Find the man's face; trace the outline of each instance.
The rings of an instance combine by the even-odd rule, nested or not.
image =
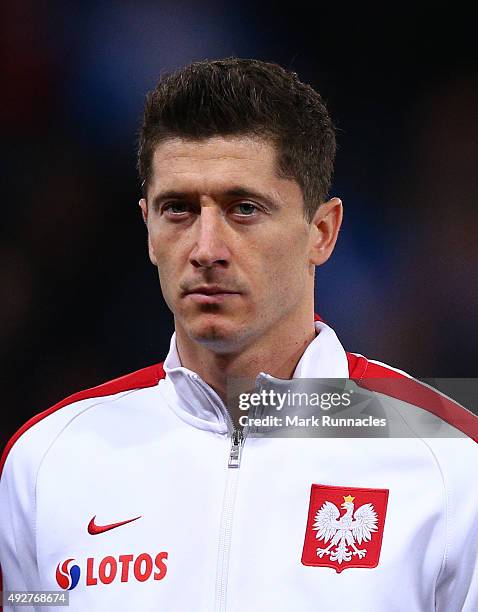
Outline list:
[[[166,302],[174,314],[176,330],[192,340],[218,352],[235,352],[264,336],[279,322],[312,299],[314,266],[310,258],[310,248],[313,237],[312,226],[304,219],[302,191],[296,181],[282,178],[277,175],[276,148],[267,141],[254,137],[214,137],[200,141],[172,139],[158,145],[153,158],[151,179],[146,200],[140,202],[148,228],[150,258],[158,268],[162,291]]]

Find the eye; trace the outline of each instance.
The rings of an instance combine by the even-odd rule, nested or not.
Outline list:
[[[191,211],[187,203],[179,202],[171,202],[164,205],[162,209],[162,213],[171,216],[176,216],[183,215]]]
[[[259,212],[259,208],[254,204],[250,202],[242,202],[233,206],[232,209],[239,215],[244,217],[249,216],[253,216]]]

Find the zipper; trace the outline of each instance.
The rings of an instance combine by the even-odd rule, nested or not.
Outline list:
[[[236,428],[227,407],[212,389],[207,386],[196,373],[191,373],[190,377],[214,405],[222,405],[228,432],[231,437],[226,472],[226,478],[219,536],[215,592],[215,612],[226,612],[226,602],[230,549],[231,543],[233,515],[242,451],[247,433],[248,427],[242,429]]]
[[[235,469],[231,470],[227,468],[227,479],[223,505],[223,509],[221,522],[216,579],[216,599],[215,612],[225,612],[226,608],[226,601],[230,550],[232,531],[232,522],[239,470]]]
[[[244,437],[243,430],[238,429],[234,428],[231,437],[231,444],[230,451],[229,455],[228,468],[239,468],[241,459],[243,445],[244,441]]]
[[[228,458],[228,463],[226,475],[226,483],[221,521],[218,555],[216,578],[216,593],[215,612],[225,612],[226,608],[226,602],[229,562],[232,532],[232,525],[236,493],[243,446],[245,438],[243,430],[235,427],[229,413],[227,412],[229,430],[231,431],[231,441]]]

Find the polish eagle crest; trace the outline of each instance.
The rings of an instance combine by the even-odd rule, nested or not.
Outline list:
[[[336,561],[340,564],[351,560],[354,555],[361,559],[367,554],[367,548],[357,548],[356,544],[360,545],[371,540],[373,532],[377,531],[378,516],[374,509],[373,504],[367,503],[362,505],[354,511],[354,496],[348,495],[343,497],[344,501],[340,508],[346,511],[341,517],[339,507],[329,501],[325,501],[320,509],[316,512],[315,519],[312,529],[316,531],[316,538],[330,544],[325,548],[317,547],[316,554],[321,558],[325,555],[329,555],[330,561]]]

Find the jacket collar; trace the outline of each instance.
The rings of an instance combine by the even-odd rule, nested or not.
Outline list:
[[[187,422],[199,428],[220,433],[225,433],[231,430],[231,421],[225,404],[214,390],[202,380],[198,374],[182,366],[179,357],[176,345],[176,333],[171,338],[170,349],[163,365],[166,376],[163,387],[171,406],[178,416]],[[321,321],[315,321],[316,337],[309,345],[301,357],[293,374],[293,378],[349,378],[349,373],[348,363],[345,351],[333,330],[327,325]],[[257,378],[265,376],[269,379],[273,377],[262,371]]]

